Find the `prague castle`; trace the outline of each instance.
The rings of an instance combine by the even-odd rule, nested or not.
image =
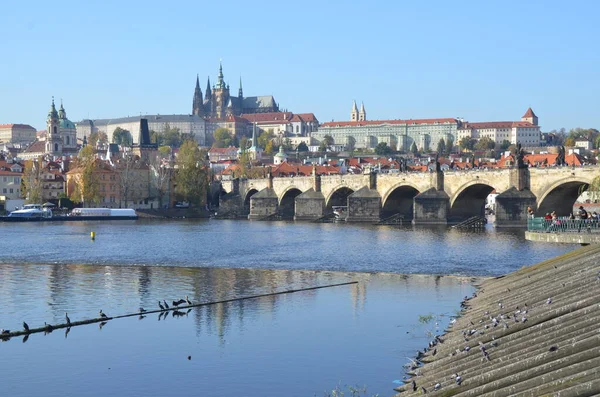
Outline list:
[[[237,96],[231,95],[229,84],[225,83],[222,67],[220,63],[219,70],[216,84],[211,89],[210,78],[208,79],[204,98],[200,87],[199,78],[197,77],[193,99],[192,114],[202,117],[223,119],[229,116],[238,116],[241,114],[279,112],[279,107],[272,96],[256,96],[244,97],[241,78],[240,79],[238,92]]]

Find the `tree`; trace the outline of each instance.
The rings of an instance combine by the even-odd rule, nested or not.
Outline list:
[[[89,137],[88,142],[91,146],[95,146],[98,142],[102,143],[106,143],[108,142],[108,138],[105,132],[99,131],[97,132],[92,132]]]
[[[171,178],[173,170],[171,166],[168,161],[165,161],[165,158],[160,155],[155,157],[150,165],[152,187],[156,190],[156,194],[159,200],[159,207],[163,209],[164,203],[164,196],[169,192]]]
[[[474,145],[474,149],[478,150],[483,151],[491,150],[495,148],[495,143],[491,138],[487,137],[483,136],[485,137],[480,138],[478,142]]]
[[[327,150],[327,146],[325,142],[326,141],[322,141],[319,146],[318,151],[321,152],[326,152]]]
[[[270,154],[272,154],[274,150],[273,140],[269,140],[266,144],[265,149],[265,153]]]
[[[305,152],[309,151],[309,149],[307,145],[303,140],[297,147],[296,150],[299,152]]]
[[[290,151],[294,148],[292,148],[291,139],[288,137],[286,137],[283,142],[283,144],[284,150],[289,151]]]
[[[201,206],[205,203],[208,186],[208,172],[204,164],[206,153],[198,148],[198,144],[192,140],[186,140],[181,147],[177,159],[177,170],[175,178],[176,184],[175,194],[180,200],[189,202],[192,205]]]
[[[43,200],[42,193],[42,181],[43,159],[40,155],[37,159],[26,161],[25,164],[24,174],[22,180],[22,196],[26,199],[27,203],[39,203]]]
[[[356,143],[356,139],[352,136],[349,136],[347,137],[346,150],[350,151],[354,151]]]
[[[119,173],[120,200],[119,207],[123,204],[126,209],[128,206],[128,202],[135,196],[135,191],[136,183],[141,182],[137,171],[141,166],[141,161],[139,157],[127,151],[122,158],[117,161],[116,168]]]
[[[245,152],[247,149],[248,148],[250,139],[248,137],[244,136],[242,136],[239,141],[239,147],[241,150],[241,152]]]
[[[438,141],[436,152],[440,155],[444,155],[446,152],[446,146],[445,141],[443,138]]]
[[[133,142],[132,136],[130,132],[127,130],[120,127],[118,127],[113,131],[113,135],[112,137],[113,143],[115,143],[122,146],[132,146]]]
[[[385,156],[386,155],[390,154],[392,151],[392,149],[388,146],[386,142],[381,142],[379,143],[378,143],[374,150],[377,155]]]
[[[464,137],[459,141],[459,145],[461,149],[466,150],[473,150],[476,140],[471,138],[472,137]]]
[[[413,140],[413,142],[411,146],[410,150],[413,155],[417,155],[418,153],[418,149],[416,144]]]
[[[334,144],[334,140],[332,136],[328,134],[326,134],[323,138],[323,142],[324,142],[328,150],[330,150],[332,145]]]
[[[567,147],[574,147],[575,145],[575,138],[573,137],[567,137],[564,142],[564,145]]]
[[[452,153],[454,148],[454,140],[451,135],[450,137],[449,135],[446,145],[446,149],[445,154],[448,155]]]
[[[499,150],[502,151],[502,152],[507,151],[511,144],[509,140],[504,139],[499,145]]]
[[[269,130],[264,131],[258,136],[257,140],[258,146],[266,150],[267,144],[270,140],[271,142],[274,137],[274,134],[272,129],[267,129]]]
[[[214,133],[213,135],[214,139],[214,142],[213,147],[220,148],[225,148],[230,146],[232,142],[232,137],[228,129],[224,128],[217,128]]]
[[[97,166],[93,146],[87,145],[81,149],[76,160],[76,168],[81,172],[75,177],[73,189],[70,199],[74,202],[81,202],[84,206],[93,206],[93,204],[99,201],[98,184],[97,176],[95,172]]]

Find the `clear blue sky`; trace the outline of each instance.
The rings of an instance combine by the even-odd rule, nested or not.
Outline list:
[[[242,75],[245,95],[274,95],[280,106],[294,112],[314,112],[320,121],[348,120],[352,101],[364,101],[369,119],[462,117],[470,121],[518,120],[530,105],[539,117],[543,131],[565,127],[600,128],[600,28],[598,22],[600,2],[596,1],[326,1],[122,1],[105,0],[97,2],[77,1],[12,1],[1,4],[0,123],[26,123],[43,130],[52,95],[63,99],[68,116],[73,122],[88,118],[112,118],[143,113],[190,114],[196,73],[204,93],[207,75],[215,82],[219,60],[223,60],[224,74],[235,94]]]

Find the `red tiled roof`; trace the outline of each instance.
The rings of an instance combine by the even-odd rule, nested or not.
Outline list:
[[[279,165],[275,167],[272,171],[273,176],[285,176],[292,175],[305,176],[312,175],[313,169],[313,165],[295,165],[284,162]],[[323,166],[317,165],[316,170],[317,174],[324,175],[322,174],[328,175],[332,174],[335,175],[339,174],[339,167],[331,166]]]
[[[0,175],[9,176],[21,176],[24,174],[18,172],[8,171],[0,170]]]
[[[320,125],[323,127],[355,127],[369,125],[399,124],[405,124],[409,125],[416,124],[432,124],[457,123],[456,119],[450,118],[436,118],[434,119],[419,119],[397,120],[378,120],[356,121],[337,121],[327,122]]]
[[[36,141],[27,147],[24,152],[29,153],[44,153],[45,151],[45,142],[43,141]]]
[[[318,121],[316,117],[313,113],[302,113],[300,114],[296,114],[305,122],[314,122]]]
[[[526,118],[537,117],[531,108],[532,107],[529,107],[523,117],[524,118]]]
[[[529,122],[515,121],[498,121],[496,122],[467,122],[457,129],[471,129],[475,128],[479,129],[502,128],[527,127],[537,127]]]
[[[235,152],[237,153],[238,148],[231,146],[226,148],[221,148],[211,147],[210,151],[209,149],[209,154],[213,153],[215,154],[219,153],[224,154],[230,154],[231,152]]]
[[[244,123],[248,122],[248,120],[242,117],[231,115],[230,115],[225,119],[228,121],[230,121]]]

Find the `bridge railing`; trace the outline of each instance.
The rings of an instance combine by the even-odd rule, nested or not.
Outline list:
[[[598,219],[587,219],[583,220],[579,219],[559,218],[553,220],[549,220],[542,217],[536,218],[528,218],[528,231],[535,232],[570,233],[600,233],[600,223]]]

